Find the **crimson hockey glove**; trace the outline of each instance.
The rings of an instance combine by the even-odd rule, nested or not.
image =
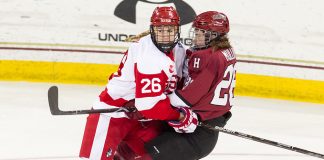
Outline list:
[[[135,120],[139,120],[144,119],[144,118],[140,112],[139,112],[135,106],[135,100],[131,100],[127,102],[122,106],[129,111],[125,112],[125,113],[129,119]]]
[[[183,120],[179,121],[168,121],[168,124],[172,127],[173,127],[176,132],[181,133],[193,133],[196,128],[198,124],[198,121],[197,114],[192,111],[189,107],[182,107],[177,109],[181,112],[184,116]]]

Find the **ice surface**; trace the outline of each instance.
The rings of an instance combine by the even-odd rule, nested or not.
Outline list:
[[[47,100],[47,90],[50,86],[56,84],[40,83],[12,82],[0,82],[0,160],[72,160],[77,159],[86,118],[86,115],[70,116],[52,116],[49,110]],[[226,128],[297,147],[324,154],[324,104],[319,104],[303,103],[279,100],[244,97],[237,96],[235,102],[236,106],[232,109],[233,115]],[[220,134],[219,141],[214,150],[205,160],[309,160],[318,159],[309,156],[290,151],[230,135]],[[88,109],[91,105],[93,101],[103,88],[103,86],[69,85],[65,85],[59,84],[59,104],[62,108],[67,110],[74,109]]]

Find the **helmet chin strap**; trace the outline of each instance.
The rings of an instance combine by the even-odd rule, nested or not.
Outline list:
[[[169,54],[176,44],[177,43],[170,43],[166,44],[159,44],[158,47],[159,45],[158,49],[163,52],[167,54]]]

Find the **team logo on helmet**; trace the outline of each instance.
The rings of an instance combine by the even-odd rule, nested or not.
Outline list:
[[[213,15],[212,18],[215,20],[224,20],[225,22],[226,18],[225,15],[221,14],[215,14],[217,15]]]
[[[170,23],[171,21],[171,19],[160,19],[162,23],[163,22]]]

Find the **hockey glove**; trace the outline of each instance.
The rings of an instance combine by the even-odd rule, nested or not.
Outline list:
[[[176,132],[181,133],[193,133],[196,128],[198,124],[198,121],[197,114],[193,112],[190,108],[186,107],[182,107],[177,109],[184,115],[184,118],[180,121],[168,121],[168,124],[172,127],[173,127]]]
[[[129,119],[138,120],[144,119],[144,118],[140,112],[139,112],[135,106],[135,100],[131,100],[127,102],[122,106],[129,111],[125,112],[125,113]]]

